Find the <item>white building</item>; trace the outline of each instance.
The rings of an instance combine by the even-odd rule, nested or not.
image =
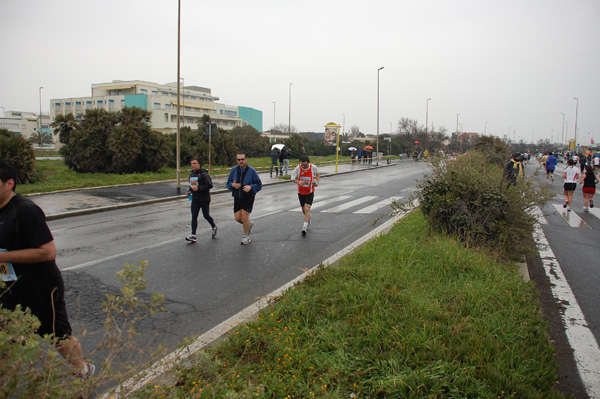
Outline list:
[[[28,140],[30,136],[38,131],[40,127],[40,121],[38,118],[39,114],[34,112],[14,111],[5,111],[0,119],[0,129],[5,129],[15,133]],[[46,132],[53,136],[52,130],[50,127],[50,123],[51,119],[49,114],[42,114],[41,120],[42,126],[41,125],[42,132]]]
[[[53,121],[57,115],[74,114],[77,119],[82,119],[86,109],[104,109],[108,111],[118,111],[125,107],[135,106],[152,112],[152,129],[165,133],[175,132],[177,127],[177,83],[163,85],[154,83],[134,80],[135,81],[115,81],[108,83],[92,84],[92,95],[87,97],[50,100],[50,115]],[[254,125],[253,121],[244,120],[243,116],[249,113],[255,121],[259,120],[262,129],[262,112],[250,108],[227,105],[215,102],[220,99],[211,94],[211,89],[195,86],[180,87],[180,127],[188,126],[195,129],[201,121],[202,116],[206,114],[221,128],[229,130],[237,126]]]

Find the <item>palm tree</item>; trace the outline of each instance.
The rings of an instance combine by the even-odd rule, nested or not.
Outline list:
[[[56,116],[54,121],[52,122],[51,126],[54,130],[54,134],[57,135],[58,133],[60,143],[64,144],[68,144],[70,140],[71,136],[71,132],[78,127],[78,121],[73,114],[68,114],[66,115],[60,115]]]
[[[37,131],[30,136],[29,139],[30,142],[37,145],[42,148],[46,144],[51,144],[53,143],[52,136],[47,132],[45,132]]]

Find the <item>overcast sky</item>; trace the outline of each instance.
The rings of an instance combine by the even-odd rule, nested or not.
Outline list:
[[[181,74],[186,84],[207,87],[226,104],[246,106],[262,110],[264,131],[278,123],[288,123],[289,93],[291,82],[291,124],[301,131],[323,131],[327,122],[345,123],[345,130],[356,124],[363,133],[377,133],[377,71],[380,66],[380,134],[395,130],[399,119],[406,116],[425,124],[427,98],[429,102],[429,124],[455,132],[458,115],[459,130],[497,135],[520,139],[561,138],[564,112],[566,137],[573,138],[575,128],[576,96],[579,100],[578,142],[600,141],[600,0],[354,0],[181,0]],[[0,105],[7,110],[39,111],[39,89],[42,85],[42,112],[48,112],[51,98],[90,96],[91,84],[123,80],[141,80],[163,84],[177,81],[177,0],[1,0],[0,49]]]

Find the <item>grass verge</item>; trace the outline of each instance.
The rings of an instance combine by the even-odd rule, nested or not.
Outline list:
[[[154,382],[135,396],[142,398],[480,398],[562,398],[554,389],[557,373],[553,348],[546,333],[547,326],[539,314],[534,285],[522,282],[514,264],[505,264],[493,256],[467,249],[457,241],[431,231],[420,212],[414,212],[399,223],[388,233],[373,240],[342,260],[338,265],[320,270],[276,300],[254,320],[231,331],[225,341],[196,355],[189,364],[174,371],[177,383],[171,384]]]
[[[18,186],[17,191],[22,194],[45,193],[56,191],[115,185],[172,180],[176,179],[176,168],[165,167],[154,173],[149,172],[141,174],[126,174],[76,173],[65,166],[62,159],[36,160],[36,168],[44,177],[44,181],[31,184],[22,184]],[[261,171],[271,165],[270,156],[260,158],[251,158],[249,164]],[[311,161],[316,164],[327,164],[335,160],[335,155],[326,157],[311,157]],[[187,179],[189,166],[181,165],[181,176],[183,180]],[[227,174],[228,170],[217,170],[210,174],[215,175]],[[350,162],[350,157],[340,157],[339,162]],[[218,166],[211,166],[216,169],[230,167]]]

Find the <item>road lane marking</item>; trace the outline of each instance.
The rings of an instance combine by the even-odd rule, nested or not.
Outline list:
[[[68,267],[60,270],[63,271],[68,271],[75,270],[87,267],[120,257],[131,254],[148,249],[156,248],[165,245],[173,243],[178,241],[182,241],[181,237],[159,243],[157,243],[147,246],[128,251],[103,258]]]
[[[561,316],[568,340],[573,352],[576,364],[583,383],[590,398],[600,398],[600,349],[594,336],[588,326],[587,322],[556,258],[539,223],[536,223],[534,233],[534,238],[547,276],[550,282],[551,289],[557,303],[562,304],[562,312]],[[545,219],[540,210],[538,220]]]
[[[320,212],[332,213],[336,212],[340,212],[365,202],[370,201],[378,197],[376,196],[365,196],[354,200],[322,211]]]
[[[600,208],[589,208],[589,213],[593,214],[596,217],[600,219]]]
[[[314,267],[269,294],[264,296],[249,306],[198,337],[188,345],[172,352],[147,369],[142,371],[135,376],[126,381],[113,391],[106,392],[100,399],[107,399],[114,396],[119,397],[122,388],[126,394],[137,390],[145,386],[170,370],[178,363],[186,359],[218,339],[237,326],[250,320],[261,310],[269,306],[270,298],[281,296],[289,289],[302,281],[321,266],[327,267],[336,262],[373,238],[391,229],[391,227],[408,213],[400,213],[365,235]]]
[[[333,203],[345,200],[352,197],[349,195],[342,195],[324,200],[320,200],[319,198],[314,198],[314,203],[311,207],[311,211],[323,207],[332,203]],[[301,212],[301,208],[297,207],[294,208],[289,211],[300,212]]]
[[[573,211],[569,211],[561,205],[557,204],[552,204],[557,211],[570,226],[571,227],[578,228],[591,229],[591,227],[580,217]]]
[[[352,213],[359,214],[369,214],[374,212],[386,206],[388,206],[393,202],[391,201],[396,201],[403,198],[404,197],[391,197],[389,198],[381,201],[366,207],[358,210]]]

